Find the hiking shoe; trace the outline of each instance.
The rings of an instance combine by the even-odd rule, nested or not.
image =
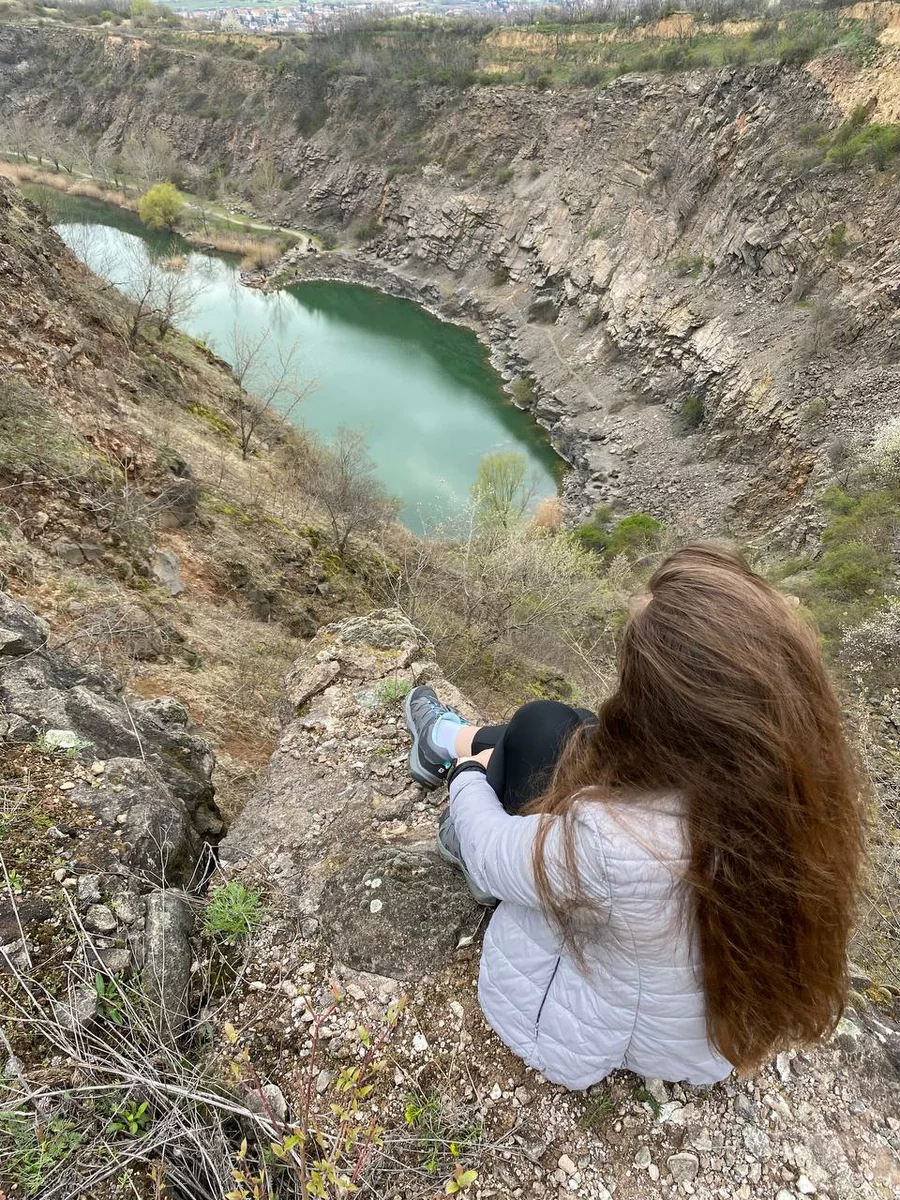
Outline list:
[[[409,770],[414,780],[429,788],[436,788],[445,782],[455,759],[447,756],[446,752],[432,743],[429,737],[429,732],[439,717],[449,714],[463,723],[463,719],[452,709],[440,702],[434,690],[430,686],[420,685],[413,688],[406,697],[404,708],[406,723],[413,740],[409,755]]]
[[[437,839],[437,846],[440,857],[445,861],[456,867],[463,875],[470,891],[477,903],[487,907],[494,907],[498,902],[496,898],[480,889],[473,881],[467,872],[461,855],[459,841],[456,831],[451,818],[449,809],[445,809],[438,820]]]

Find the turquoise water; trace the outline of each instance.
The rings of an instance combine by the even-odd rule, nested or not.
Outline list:
[[[228,361],[233,361],[235,334],[254,341],[268,330],[264,353],[275,359],[296,347],[292,368],[298,384],[311,384],[312,391],[289,415],[293,422],[328,439],[342,425],[362,431],[381,482],[402,501],[401,520],[416,532],[433,529],[441,520],[459,515],[467,505],[481,458],[497,450],[518,452],[527,457],[535,500],[555,494],[562,465],[537,423],[510,403],[482,345],[471,331],[438,320],[416,304],[355,285],[314,281],[269,294],[240,285],[238,261],[232,256],[199,252],[181,239],[149,233],[131,213],[94,201],[56,197],[57,230],[74,251],[96,271],[129,292],[148,257],[181,257],[190,283],[200,289],[190,311],[179,323],[189,333],[202,339]]]

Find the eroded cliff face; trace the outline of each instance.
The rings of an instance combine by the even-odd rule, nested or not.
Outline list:
[[[412,282],[436,308],[483,331],[507,377],[529,377],[516,398],[532,408],[576,470],[568,490],[576,512],[604,499],[623,509],[644,508],[689,530],[764,528],[799,546],[815,531],[801,502],[829,472],[847,437],[863,436],[900,406],[900,368],[896,360],[900,251],[894,233],[900,208],[897,177],[867,168],[798,170],[798,132],[813,122],[833,129],[844,115],[828,90],[829,74],[770,65],[667,77],[630,75],[608,87],[542,93],[523,88],[419,89],[404,111],[373,111],[365,80],[345,77],[324,95],[328,118],[311,136],[299,132],[308,114],[290,75],[122,37],[22,28],[2,31],[5,92],[29,117],[53,119],[76,98],[80,119],[116,148],[129,132],[164,131],[195,178],[221,165],[238,181],[271,159],[289,184],[277,205],[281,220],[347,230],[365,226],[365,248],[351,260],[323,256],[294,270]],[[236,97],[229,116],[211,116],[200,100],[220,89]],[[702,423],[694,433],[678,417],[688,397],[702,400]]]

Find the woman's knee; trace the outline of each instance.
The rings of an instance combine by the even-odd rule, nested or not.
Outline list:
[[[510,720],[506,736],[508,745],[509,740],[543,743],[554,742],[578,726],[581,722],[577,711],[568,705],[555,700],[537,700],[525,704],[515,712]]]

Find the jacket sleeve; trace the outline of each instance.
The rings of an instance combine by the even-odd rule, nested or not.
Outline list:
[[[450,812],[467,872],[478,886],[498,899],[530,907],[540,907],[534,876],[533,861],[534,846],[541,818],[538,814],[522,816],[506,814],[495,792],[483,774],[473,771],[461,773],[452,781],[450,789]],[[601,840],[586,822],[576,817],[576,860],[586,894],[594,903],[608,901],[608,892]],[[560,824],[556,819],[545,842],[545,856],[551,888],[561,898],[572,893],[561,844]]]

